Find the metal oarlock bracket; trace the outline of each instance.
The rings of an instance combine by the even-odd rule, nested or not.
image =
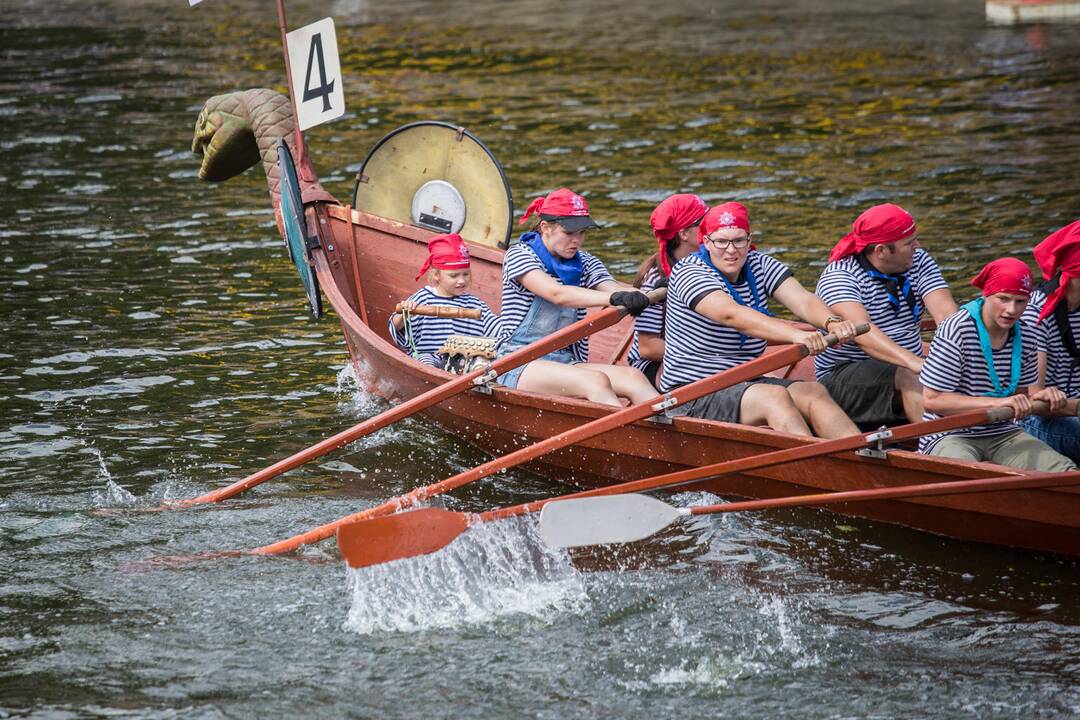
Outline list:
[[[677,399],[669,393],[665,393],[664,398],[662,401],[651,406],[651,408],[655,413],[659,413],[677,405],[678,403]]]
[[[666,414],[667,409],[676,406],[679,402],[670,393],[666,393],[662,401],[651,406],[655,414],[646,419],[653,423],[669,425],[672,424],[672,418]]]
[[[888,457],[884,445],[884,441],[891,439],[893,435],[892,431],[885,426],[881,426],[876,432],[866,435],[864,440],[868,443],[877,443],[877,447],[868,447],[857,450],[856,454],[861,456],[884,460]]]
[[[498,376],[497,372],[489,367],[486,372],[472,381],[475,391],[482,394],[492,395],[492,386]]]

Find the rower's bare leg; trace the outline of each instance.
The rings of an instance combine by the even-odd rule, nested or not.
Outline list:
[[[740,407],[740,423],[748,425],[766,425],[773,429],[795,435],[812,436],[810,429],[786,388],[779,385],[755,384],[749,387],[742,396]]]
[[[657,396],[658,392],[641,371],[635,367],[593,363],[577,366],[604,373],[609,379],[612,387],[617,396],[627,398],[631,404],[638,404]]]
[[[894,381],[896,391],[900,393],[903,405],[904,414],[911,423],[920,422],[923,418],[924,404],[921,384],[916,374],[906,368],[897,368]]]
[[[622,407],[608,377],[603,372],[587,369],[586,365],[572,365],[544,360],[537,360],[527,365],[520,377],[517,385],[518,389],[544,394],[588,399],[595,402]]]
[[[786,388],[796,406],[812,428],[817,436],[825,438],[836,438],[859,434],[859,429],[836,403],[823,385],[817,382],[798,382]]]

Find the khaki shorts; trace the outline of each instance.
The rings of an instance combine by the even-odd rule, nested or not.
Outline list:
[[[1000,434],[987,436],[966,436],[955,434],[946,435],[937,442],[928,454],[963,460],[990,462],[1011,467],[1047,472],[1060,472],[1076,470],[1075,463],[1025,431],[1018,429]]]

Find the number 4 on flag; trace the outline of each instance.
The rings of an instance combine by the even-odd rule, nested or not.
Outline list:
[[[297,97],[293,100],[298,124],[301,131],[340,117],[345,111],[344,94],[333,19],[329,17],[286,34],[292,78],[292,88]]]

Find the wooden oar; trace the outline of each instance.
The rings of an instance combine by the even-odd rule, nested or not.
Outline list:
[[[549,503],[571,499],[659,490],[740,472],[746,472],[851,450],[879,443],[893,443],[926,435],[986,423],[1007,420],[1013,416],[1013,408],[1000,407],[987,410],[979,410],[929,421],[908,424],[870,433],[823,441],[738,459],[546,499],[477,514],[455,512],[439,509],[424,509],[355,522],[340,527],[337,533],[339,549],[350,567],[360,567],[437,551],[451,542],[472,525],[538,511]]]
[[[482,367],[430,390],[412,399],[316,444],[230,485],[195,498],[176,502],[172,506],[188,506],[221,501],[232,497],[336,449],[490,380],[510,370],[539,358],[619,322],[627,312],[625,307],[607,307],[550,335],[543,339],[493,361],[489,367]],[[649,293],[651,303],[661,302],[666,294],[666,288]]]
[[[418,305],[408,312],[411,315],[418,315],[448,318],[457,318],[480,319],[482,315],[482,311],[478,308],[468,308],[451,306],[435,305]],[[395,308],[395,313],[401,313],[406,303],[401,301]]]
[[[552,502],[544,506],[540,516],[540,535],[548,546],[558,548],[633,542],[650,536],[688,516],[789,507],[799,507],[905,498],[939,496],[1080,485],[1080,470],[1063,473],[1038,473],[1025,476],[1006,476],[807,495],[685,508],[677,508],[648,496],[636,494],[581,498]]]
[[[258,554],[278,554],[294,550],[301,546],[327,538],[339,527],[348,523],[394,513],[426,499],[529,461],[555,450],[569,446],[693,400],[713,392],[754,378],[790,363],[809,352],[805,346],[796,344],[642,402],[628,407],[483,464],[477,467],[437,483],[423,487],[372,508],[350,515],[307,532],[251,551]],[[826,341],[830,346],[837,343],[835,335],[826,335]],[[864,324],[857,327],[860,333],[868,331],[870,325]]]

